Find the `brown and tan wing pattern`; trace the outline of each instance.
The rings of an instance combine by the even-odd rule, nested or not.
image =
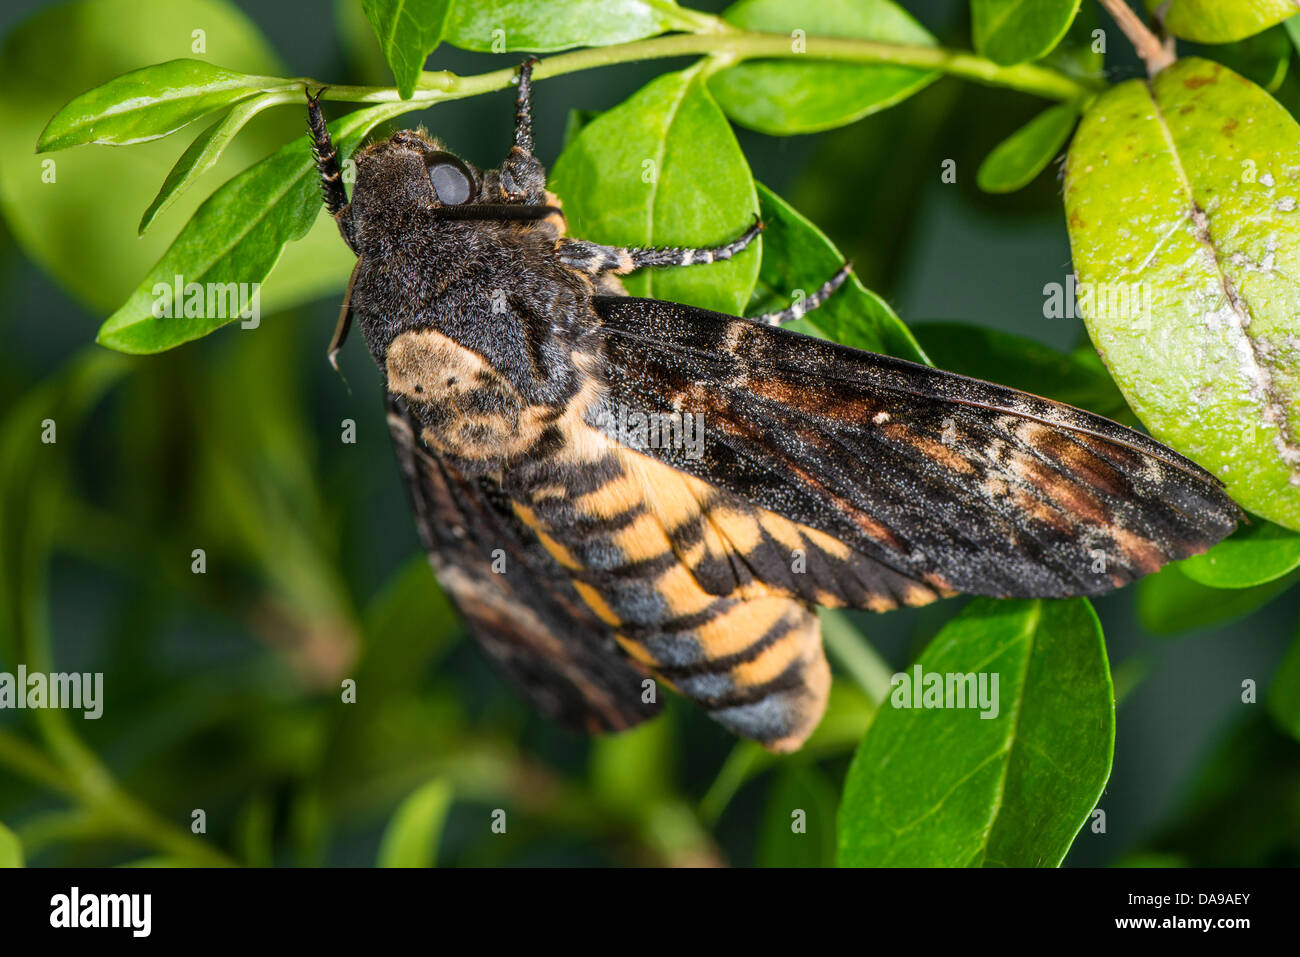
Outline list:
[[[644,674],[619,649],[611,631],[576,593],[569,577],[514,514],[508,501],[490,481],[468,478],[426,448],[418,437],[420,426],[400,397],[388,396],[389,421],[400,467],[414,507],[418,530],[437,577],[461,613],[471,633],[502,672],[540,712],[572,728],[589,732],[622,730],[656,714],[659,705],[642,701]]]
[[[1103,593],[1209,547],[1233,530],[1240,514],[1214,477],[1167,447],[1107,419],[1025,393],[737,318],[662,301],[596,297],[608,367],[608,399],[616,414],[702,415],[704,434],[700,453],[662,442],[639,451],[746,501],[775,526],[727,569],[712,551],[693,566],[697,578],[722,591],[732,586],[727,575],[750,573],[820,603],[878,607],[882,588],[907,604],[925,599],[921,591],[1015,597],[1063,597]],[[813,553],[824,565],[816,575],[790,574],[792,543],[775,528],[780,518],[794,524],[803,538],[824,536]],[[699,534],[685,526],[671,531],[679,537]]]

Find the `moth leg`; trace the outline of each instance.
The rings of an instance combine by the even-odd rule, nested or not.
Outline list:
[[[620,275],[651,266],[685,266],[726,260],[747,247],[762,232],[763,226],[757,215],[753,224],[738,238],[724,245],[703,249],[678,247],[629,248],[602,245],[584,240],[563,238],[557,245],[557,254],[561,262],[573,269],[596,275],[607,271]]]
[[[538,58],[532,57],[522,62],[519,72],[516,108],[515,142],[501,168],[500,177],[501,186],[508,201],[532,204],[543,204],[547,202],[545,190],[546,176],[544,167],[533,155],[531,92],[531,72]]]
[[[323,87],[314,94],[307,93],[308,111],[308,125],[312,151],[320,177],[324,202],[330,213],[335,219],[346,242],[355,251],[347,198],[337,154],[319,103],[325,88]]]
[[[785,309],[751,317],[752,321],[773,325],[778,325],[801,318],[810,311],[818,307],[844,283],[852,271],[851,264],[846,262],[836,273],[812,294],[794,302]]]

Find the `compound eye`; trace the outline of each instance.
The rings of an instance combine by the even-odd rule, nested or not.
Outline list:
[[[474,181],[468,169],[455,157],[445,153],[436,153],[428,158],[428,174],[438,200],[444,205],[460,205],[469,201],[474,193]]]

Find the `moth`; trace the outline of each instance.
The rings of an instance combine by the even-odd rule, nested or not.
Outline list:
[[[419,132],[405,130],[358,150],[351,201],[316,97],[309,96],[309,128],[327,207],[357,259],[329,353],[332,362],[354,320],[385,379],[389,423],[419,531],[437,576],[482,648],[539,711],[590,733],[628,728],[656,713],[658,681],[697,703],[726,728],[780,753],[797,749],[821,720],[830,683],[815,606],[884,611],[962,593],[1009,598],[1099,595],[1209,547],[1236,527],[1238,510],[1212,475],[1170,449],[1108,419],[1009,388],[794,333],[780,325],[833,294],[848,273],[844,267],[798,307],[748,319],[626,294],[619,277],[637,269],[691,266],[730,258],[755,239],[760,223],[720,248],[617,248],[572,237],[531,142],[531,60],[519,70],[514,144],[499,169],[481,171]],[[629,440],[628,415],[698,430],[695,442]]]

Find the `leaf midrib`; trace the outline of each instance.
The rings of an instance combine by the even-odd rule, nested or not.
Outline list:
[[[979,837],[980,855],[982,859],[986,858],[990,839],[1002,811],[1010,767],[1016,756],[1024,707],[1029,669],[1036,645],[1037,633],[1042,618],[1042,600],[1036,600],[1021,633],[1026,646],[1010,729],[1005,748],[997,753],[1006,755],[992,803],[992,811],[987,825]]]
[[[1247,329],[1253,319],[1245,312],[1245,303],[1223,265],[1211,226],[1210,211],[1200,207],[1179,151],[1152,83],[1148,81],[1143,86],[1153,107],[1155,120],[1168,150],[1179,184],[1185,195],[1192,217],[1199,210],[1204,218],[1203,235],[1194,222],[1192,233],[1195,242],[1209,250],[1220,289],[1236,318],[1235,331],[1246,340],[1255,374],[1252,378],[1260,384],[1267,405],[1275,401],[1285,410],[1287,404],[1285,394],[1279,395],[1271,368],[1261,360],[1259,344]],[[1300,455],[1300,444],[1292,430],[1289,417],[1283,414],[1275,422],[1281,442],[1296,455]]]
[[[683,70],[684,79],[679,92],[672,102],[663,127],[663,135],[659,137],[654,161],[656,165],[655,177],[646,206],[647,225],[646,234],[647,245],[654,245],[654,226],[656,215],[656,206],[665,169],[664,159],[666,155],[669,134],[684,101],[691,88],[698,80],[700,65]],[[647,293],[653,293],[654,277],[652,272],[647,274]]]

